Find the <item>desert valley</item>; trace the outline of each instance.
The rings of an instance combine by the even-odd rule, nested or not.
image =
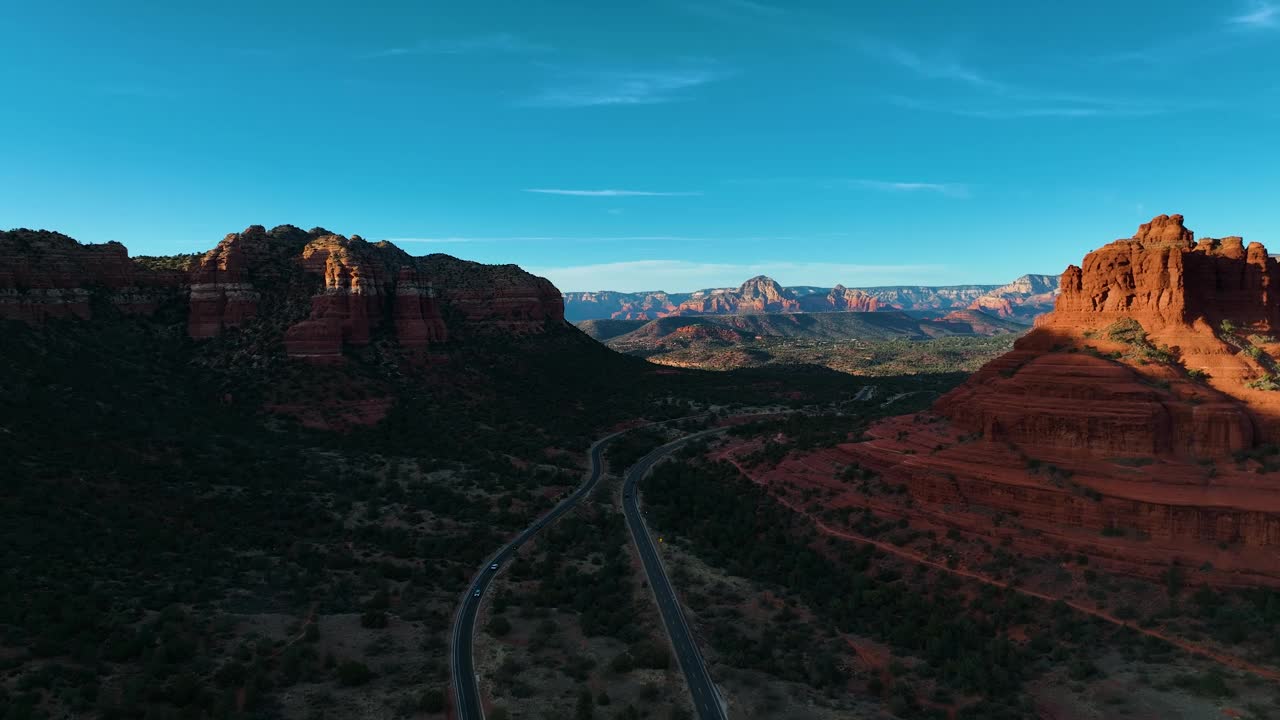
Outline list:
[[[724,708],[752,717],[1022,717],[1074,717],[1116,711],[1134,717],[1201,717],[1213,706],[1267,718],[1280,670],[1272,629],[1280,609],[1276,364],[1280,267],[1261,245],[1236,238],[1197,239],[1177,215],[1155,217],[1131,238],[1102,245],[1054,283],[1023,279],[1007,288],[893,288],[881,309],[807,310],[796,291],[755,279],[699,314],[677,308],[657,319],[596,318],[580,323],[596,335],[614,321],[643,324],[607,339],[680,336],[737,347],[797,336],[909,355],[923,345],[948,372],[849,370],[779,361],[720,372],[660,365],[614,353],[568,323],[560,291],[514,266],[483,265],[313,229],[248,227],[202,255],[132,258],[121,244],[83,245],[56,232],[17,230],[1,234],[5,375],[6,524],[14,533],[5,576],[6,703],[13,718],[62,713],[322,716],[380,702],[413,717],[464,713],[448,654],[456,596],[508,533],[537,520],[580,482],[586,443],[614,429],[599,487],[551,529],[512,549],[476,617],[474,661],[488,717],[595,716],[606,697],[628,717],[701,715],[645,591],[621,517],[625,471],[656,446],[695,433],[643,485],[648,518]],[[1029,299],[1054,309],[1020,325]],[[966,380],[964,362],[986,359]]]
[[[0,720],[1280,720],[1280,223],[1277,219],[1280,0],[1045,4],[738,0],[302,3],[285,0],[207,4],[49,1],[8,6],[0,64],[0,412]]]

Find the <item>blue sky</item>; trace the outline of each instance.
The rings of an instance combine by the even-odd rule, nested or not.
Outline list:
[[[88,243],[119,239],[136,255],[197,251],[250,224],[291,224],[396,241],[412,253],[444,252],[484,262],[514,262],[550,278],[563,289],[683,290],[733,284],[762,272],[790,285],[1004,282],[1026,272],[1055,272],[1160,212],[1182,212],[1197,233],[1260,240],[1280,251],[1280,2],[1076,2],[1050,10],[1038,2],[870,3],[733,0],[656,0],[644,3],[474,1],[465,3],[158,3],[8,3],[0,66],[0,226],[56,228]]]

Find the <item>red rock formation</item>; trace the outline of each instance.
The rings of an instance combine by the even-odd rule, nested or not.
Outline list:
[[[312,297],[310,317],[288,328],[284,340],[287,353],[292,357],[318,361],[341,360],[343,344],[368,345],[372,326],[376,326],[381,317],[381,286],[386,284],[386,268],[363,248],[342,236],[328,235],[315,239],[304,248],[298,263],[306,272],[323,277],[323,292]]]
[[[1080,352],[1038,352],[1017,349],[988,364],[961,387],[940,399],[934,408],[958,426],[994,442],[1012,442],[1030,449],[1052,448],[1102,456],[1148,456],[1219,457],[1253,446],[1254,427],[1247,410],[1229,397],[1210,388],[1195,387],[1171,373],[1143,375],[1127,365]],[[1152,384],[1162,379],[1170,388]]]
[[[994,289],[977,298],[969,305],[969,309],[982,311],[1003,318],[1016,318],[1026,321],[1052,310],[1058,292],[1058,278],[1045,275],[1024,275],[1011,283]]]
[[[801,310],[800,303],[794,293],[781,286],[774,280],[766,276],[757,276],[746,281],[738,289],[705,291],[694,293],[670,314],[677,315],[694,315],[781,312],[797,312]]]
[[[304,272],[323,277],[323,291],[312,298],[312,309],[308,318],[290,327],[285,336],[286,349],[290,356],[321,362],[340,360],[344,345],[368,345],[374,333],[389,312],[398,343],[402,348],[419,353],[431,344],[447,341],[448,333],[431,282],[415,269],[412,258],[389,243],[370,244],[357,236],[348,239],[337,235],[325,235],[312,241],[304,248],[298,261]],[[503,299],[491,298],[500,305]],[[389,268],[398,267],[394,274]]]
[[[252,245],[265,230],[260,226],[252,226],[243,233],[230,233],[214,248],[206,253],[189,276],[190,293],[188,321],[188,333],[191,338],[202,339],[217,336],[226,328],[238,327],[256,316],[259,294],[248,280],[246,245]]]
[[[839,285],[831,289],[805,286],[784,288],[765,277],[755,278],[739,288],[706,289],[691,293],[641,292],[628,293],[609,291],[567,293],[565,297],[567,319],[573,322],[594,319],[636,319],[651,320],[676,315],[725,314],[796,311],[796,303],[803,312],[861,312],[883,310],[982,310],[997,316],[1028,322],[1053,308],[1058,280],[1057,276],[1025,275],[1004,286],[976,285],[932,287],[924,286],[901,286],[850,288]],[[758,292],[758,297],[743,297]],[[744,291],[745,286],[758,286]]]
[[[670,294],[662,291],[626,293],[610,291],[565,293],[564,298],[566,319],[572,322],[593,319],[649,320],[665,317],[675,311],[679,304],[690,296],[686,293]]]
[[[541,332],[547,322],[563,322],[563,300],[548,281],[543,280],[531,286],[500,285],[488,290],[481,290],[469,288],[444,288],[441,293],[449,303],[461,312],[467,322],[482,327],[505,329],[519,334]]]
[[[1069,266],[1062,276],[1060,294],[1054,312],[1039,319],[1034,330],[1017,342],[1017,350],[1037,354],[1089,346],[1130,357],[1124,364],[1143,379],[1171,383],[1178,397],[1165,403],[1172,418],[1198,424],[1217,402],[1233,403],[1255,430],[1234,432],[1212,454],[1219,455],[1276,438],[1278,400],[1274,393],[1250,388],[1247,384],[1267,373],[1265,352],[1252,350],[1258,357],[1239,351],[1253,344],[1242,336],[1252,333],[1267,335],[1280,327],[1280,311],[1273,293],[1280,282],[1280,268],[1260,244],[1252,243],[1247,251],[1239,238],[1193,240],[1180,215],[1158,217],[1141,227],[1134,238],[1113,242],[1087,255],[1081,267]],[[1165,347],[1188,369],[1207,372],[1211,377],[1208,387],[1188,381],[1181,368],[1146,362],[1145,353],[1131,344],[1115,340],[1110,329],[1118,322],[1136,323],[1150,348]],[[1176,425],[1169,432],[1180,438],[1199,435],[1199,427]],[[990,373],[981,373],[956,394],[972,394]],[[1192,452],[1176,443],[1161,445],[1162,451]],[[1227,334],[1220,329],[1224,320],[1241,329]],[[1180,401],[1194,404],[1195,412],[1175,408]],[[998,394],[977,390],[980,395]]]
[[[920,512],[981,533],[991,511],[1014,514],[1051,546],[1133,561],[1144,553],[1100,533],[1118,527],[1148,539],[1151,564],[1166,565],[1172,556],[1228,562],[1241,577],[1280,577],[1280,484],[1252,461],[1237,463],[1230,458],[1280,440],[1280,393],[1248,385],[1276,368],[1268,353],[1280,347],[1269,335],[1280,327],[1279,266],[1257,242],[1246,247],[1239,238],[1193,240],[1180,215],[1156,217],[1132,238],[1107,244],[1064,272],[1054,312],[1041,318],[1013,351],[993,361],[934,405],[932,414],[891,419],[872,429],[872,440],[844,448],[855,462],[883,473],[892,483],[905,483]],[[1232,544],[1231,558],[1219,558],[1218,542]],[[1186,370],[1207,371],[1208,381],[1191,376]],[[1052,464],[1054,475],[1033,471]]]
[[[434,253],[419,260],[420,270],[435,283],[440,300],[462,316],[465,331],[481,333],[496,331],[517,334],[534,334],[543,332],[548,326],[564,325],[564,298],[560,291],[546,279],[532,275],[513,265],[484,265]]]
[[[1052,315],[1044,318],[1044,326],[1095,326],[1128,316],[1140,321],[1149,333],[1169,328],[1176,332],[1203,321],[1214,326],[1225,318],[1258,332],[1270,332],[1280,326],[1280,308],[1274,297],[1280,277],[1276,261],[1268,256],[1262,244],[1252,242],[1246,250],[1240,237],[1192,241],[1192,232],[1184,227],[1182,215],[1161,216],[1142,226],[1131,240],[1119,240],[1087,255],[1082,267],[1070,266],[1061,277],[1061,296]]]
[[[865,507],[887,517],[905,517],[924,527],[956,528],[969,535],[986,536],[996,545],[1005,538],[1026,554],[1083,553],[1095,558],[1089,565],[1158,578],[1174,560],[1190,569],[1212,564],[1212,574],[1201,570],[1196,579],[1225,585],[1280,584],[1280,497],[1257,474],[1219,465],[1214,481],[1224,477],[1233,484],[1229,504],[1222,504],[1206,478],[1211,474],[1206,466],[1186,462],[1158,460],[1143,468],[1108,462],[1086,463],[1070,453],[1031,454],[1016,445],[979,441],[936,416],[925,414],[894,417],[870,428],[866,442],[844,444],[823,451],[791,456],[758,480],[796,497],[810,488],[821,489],[825,508]],[[867,493],[835,478],[843,468],[855,463],[892,487],[904,486],[906,493]]]
[[[952,311],[943,316],[932,321],[921,321],[921,328],[927,330],[931,326],[939,326],[960,334],[991,335],[999,335],[1020,332],[1026,327],[1013,321],[1005,321],[979,310],[968,309]]]
[[[842,285],[838,284],[825,295],[812,295],[801,299],[800,303],[803,310],[811,312],[836,311],[859,312],[873,312],[883,308],[880,300],[863,290],[846,288]]]
[[[129,314],[149,314],[155,311],[167,289],[175,286],[175,278],[138,267],[130,258],[125,247],[117,242],[94,245],[82,245],[71,238],[56,232],[20,229],[0,233],[0,318],[35,323],[57,318],[74,318],[87,319],[91,317],[90,294],[95,289],[105,291],[104,298],[122,312]]]
[[[127,313],[152,313],[163,300],[177,300],[186,285],[189,336],[203,340],[257,320],[264,295],[269,293],[273,311],[290,306],[304,276],[314,276],[320,284],[307,317],[284,332],[284,347],[291,356],[320,361],[339,359],[344,345],[368,345],[380,326],[389,321],[401,346],[416,353],[447,339],[446,310],[459,321],[464,333],[493,331],[531,334],[564,322],[564,297],[549,281],[531,275],[513,265],[487,266],[442,255],[413,258],[388,242],[369,243],[355,235],[348,239],[317,227],[309,232],[287,225],[268,230],[258,225],[230,235],[184,270],[181,258],[144,258],[146,265],[133,261],[121,244],[84,245],[56,232],[22,230],[0,232],[0,317],[36,323],[52,318],[90,318],[92,292]],[[277,337],[267,317],[265,338]]]
[[[610,314],[611,319],[651,320],[667,316],[675,312],[678,306],[677,299],[683,302],[683,296],[672,297],[666,293],[644,293],[639,300],[620,300],[618,309]]]
[[[397,339],[402,347],[413,350],[423,350],[431,344],[447,341],[447,329],[440,313],[434,290],[429,282],[424,282],[412,268],[402,267],[399,273],[395,287],[394,315]]]

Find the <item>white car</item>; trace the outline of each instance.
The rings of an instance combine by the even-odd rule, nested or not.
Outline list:
[[[499,566],[500,565],[496,562],[495,562],[490,565],[489,570],[494,571],[498,570]]]
[[[476,588],[473,593],[474,598],[475,597],[480,597],[481,595],[481,590],[478,588]]]

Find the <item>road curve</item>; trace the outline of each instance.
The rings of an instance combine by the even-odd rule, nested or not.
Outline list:
[[[623,508],[629,530],[636,546],[674,651],[689,687],[696,713],[700,720],[727,720],[725,705],[706,668],[705,663],[686,623],[682,609],[668,578],[652,537],[644,521],[638,502],[638,484],[656,464],[685,442],[730,429],[721,427],[695,433],[658,447],[627,470],[623,487]]]
[[[588,479],[574,492],[524,530],[487,560],[463,592],[454,618],[450,657],[454,701],[457,720],[483,720],[484,714],[473,664],[473,642],[475,621],[485,592],[497,573],[490,566],[498,562],[500,571],[505,561],[512,557],[519,548],[545,526],[554,521],[571,509],[595,487],[603,473],[602,451],[607,443],[628,430],[623,430],[609,435],[596,441],[589,449],[590,471]]]
[[[540,530],[570,510],[597,485],[603,471],[603,448],[616,437],[638,428],[705,417],[698,415],[654,422],[618,431],[597,440],[589,449],[590,473],[587,480],[574,492],[505,545],[487,560],[463,591],[454,617],[450,653],[450,665],[456,720],[483,720],[484,715],[473,663],[473,642],[476,618],[485,592],[497,573],[519,548]],[[493,563],[499,563],[497,571],[491,569]]]

